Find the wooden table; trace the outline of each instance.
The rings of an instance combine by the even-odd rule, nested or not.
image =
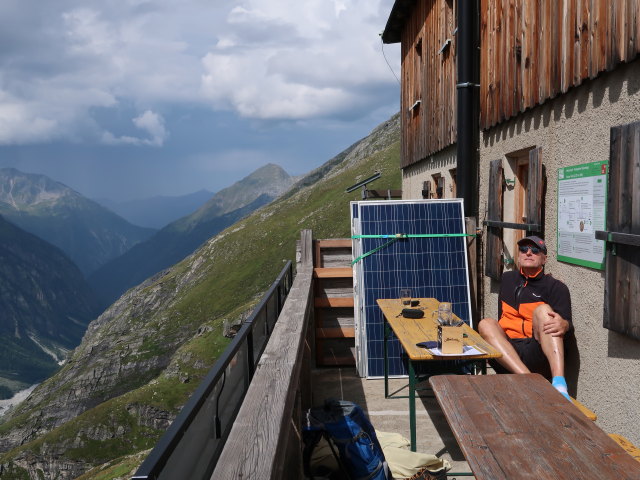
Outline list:
[[[416,421],[415,406],[416,378],[414,362],[427,361],[472,360],[481,360],[501,357],[500,353],[488,343],[474,330],[464,323],[461,327],[465,336],[463,340],[464,346],[473,346],[484,353],[472,356],[466,355],[450,355],[442,356],[434,355],[428,350],[415,344],[427,341],[437,341],[437,322],[432,313],[438,309],[439,301],[433,298],[420,298],[418,307],[424,309],[425,317],[418,319],[405,318],[400,315],[403,307],[398,299],[378,299],[377,302],[383,312],[385,320],[384,353],[384,364],[385,398],[389,398],[388,377],[388,365],[387,346],[389,330],[393,332],[399,340],[408,357],[410,425],[411,448],[414,452],[416,448]]]
[[[460,447],[477,480],[515,480],[526,479],[583,480],[608,479],[623,480],[640,479],[640,464],[604,432],[554,389],[548,381],[538,374],[466,376],[447,375],[430,377],[430,384]]]

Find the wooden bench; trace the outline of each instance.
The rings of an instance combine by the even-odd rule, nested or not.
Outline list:
[[[571,396],[571,400],[574,405],[588,418],[593,421],[597,420],[597,415],[583,404]]]
[[[640,449],[633,444],[626,438],[618,434],[609,434],[610,437],[615,441],[626,451],[634,458],[640,462]]]

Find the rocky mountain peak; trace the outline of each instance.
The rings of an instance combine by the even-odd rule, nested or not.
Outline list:
[[[4,168],[0,170],[0,201],[12,206],[15,210],[23,210],[44,203],[49,203],[54,202],[63,197],[67,196],[80,195],[63,184],[55,181],[46,176],[21,172],[14,168]]]

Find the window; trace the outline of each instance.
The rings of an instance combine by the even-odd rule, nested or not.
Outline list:
[[[487,213],[487,233],[485,267],[485,275],[498,280],[501,275],[504,264],[513,264],[518,240],[531,233],[543,234],[543,189],[544,181],[540,148],[531,148],[508,154],[504,162],[501,158],[490,163],[490,168]]]
[[[529,173],[529,152],[531,149],[526,150],[507,155],[507,162],[504,173],[506,190],[504,194],[505,209],[503,220],[510,223],[519,224],[527,223],[527,218],[528,204],[527,193]],[[510,229],[503,232],[503,260],[506,265],[512,265],[516,256],[517,246],[517,242],[526,236],[526,231],[519,229]]]
[[[422,196],[423,199],[427,199],[431,198],[431,182],[429,181],[424,181],[423,183]]]
[[[435,192],[433,193],[431,198],[440,199],[445,198],[445,192],[444,188],[445,184],[445,179],[441,174],[437,173],[432,175],[433,183],[435,188]]]
[[[457,186],[456,169],[451,169],[449,171],[451,179],[451,183],[449,187],[451,194],[451,198],[457,198]]]

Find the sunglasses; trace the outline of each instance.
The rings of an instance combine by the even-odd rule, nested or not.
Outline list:
[[[537,247],[529,245],[521,245],[523,246],[519,246],[519,251],[522,253],[527,253],[530,249],[532,254],[539,254],[541,251],[541,249]]]

